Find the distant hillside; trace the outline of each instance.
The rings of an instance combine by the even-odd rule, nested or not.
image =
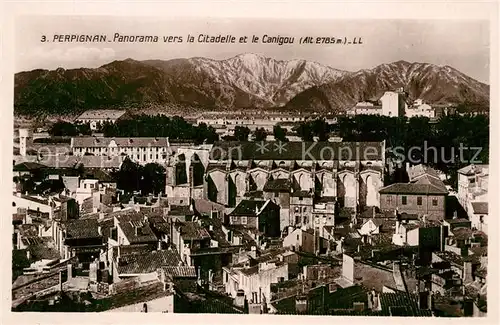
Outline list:
[[[294,97],[286,106],[291,109],[302,107],[313,107],[319,110],[333,111],[344,110],[355,105],[358,101],[371,100],[378,100],[385,91],[403,87],[408,94],[410,100],[421,98],[426,102],[435,104],[456,103],[468,103],[489,106],[489,86],[474,79],[448,66],[442,67],[424,63],[410,63],[403,60],[389,64],[382,64],[370,70],[363,70],[346,75],[338,80],[308,89]]]
[[[403,85],[412,98],[421,98],[430,103],[460,103],[467,102],[485,104],[489,103],[489,86],[473,79],[450,67],[440,67],[431,64],[400,62],[381,65],[373,69],[350,72],[340,70],[303,60],[281,61],[252,54],[244,54],[221,61],[204,58],[179,59],[164,61],[158,60],[136,61],[131,59],[115,61],[95,69],[76,69],[36,70],[15,74],[15,113],[33,115],[43,113],[51,115],[71,115],[92,108],[145,108],[149,107],[200,108],[205,109],[272,108],[281,107],[292,110],[338,111],[346,109],[361,99],[376,100],[386,91]]]

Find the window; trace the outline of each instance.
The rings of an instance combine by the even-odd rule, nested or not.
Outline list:
[[[433,206],[437,206],[438,204],[438,200],[435,198],[432,199],[432,204]]]
[[[300,235],[298,233],[297,235],[297,241],[301,240],[300,239]]]
[[[422,204],[422,197],[417,197],[417,205],[421,206]]]
[[[392,196],[390,195],[389,194],[386,198],[386,203],[389,205],[393,204],[392,203]]]
[[[407,205],[407,196],[402,196],[402,205]]]
[[[303,197],[299,197],[299,201],[302,201],[303,199]]]
[[[248,217],[245,216],[241,217],[241,224],[247,224],[247,218]]]

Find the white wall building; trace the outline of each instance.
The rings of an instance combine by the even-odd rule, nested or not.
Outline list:
[[[415,117],[419,117],[417,116],[423,117],[434,118],[435,116],[435,112],[433,108],[429,105],[425,103],[424,103],[422,99],[418,99],[416,100],[415,100],[412,106],[407,108],[406,111],[406,115],[408,118]]]
[[[108,157],[127,156],[133,161],[140,164],[155,163],[161,164],[166,162],[169,155],[172,149],[182,146],[178,143],[171,145],[168,138],[156,138],[138,137],[134,138],[120,137],[113,138],[99,137],[76,137],[71,139],[71,149],[74,156],[81,156],[88,155]],[[190,145],[188,142],[183,145]]]
[[[126,114],[126,110],[89,110],[80,115],[76,120],[76,122],[86,124],[90,124],[91,130],[97,130],[99,124],[108,123],[114,123],[121,118]]]
[[[405,101],[405,95],[401,88],[396,91],[386,91],[380,99],[382,106],[382,115],[386,116],[393,117],[403,116],[408,106]]]

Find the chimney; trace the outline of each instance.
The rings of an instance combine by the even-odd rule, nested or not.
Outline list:
[[[234,299],[234,305],[238,307],[244,307],[245,303],[245,298],[244,291],[242,290],[238,290],[238,291],[235,298]]]
[[[31,256],[30,252],[27,248],[26,252],[26,256],[29,261],[31,257]]]
[[[161,240],[158,240],[157,249],[159,252],[162,248],[162,244]]]
[[[419,292],[418,301],[419,309],[423,309],[425,310],[430,309],[431,305],[430,304],[431,295],[429,291],[422,291],[424,292]]]
[[[43,231],[43,226],[44,228],[43,224],[40,224],[38,227],[38,236],[41,237],[42,237]]]
[[[59,271],[59,291],[62,292],[63,288],[63,278],[62,271],[63,270]]]
[[[472,262],[468,261],[464,261],[463,268],[463,283],[466,284],[473,282],[472,269]]]
[[[72,278],[73,277],[72,268],[73,265],[70,262],[67,266],[67,274],[68,280]]]
[[[307,312],[308,303],[307,300],[307,296],[303,295],[298,295],[296,298],[296,311],[298,314],[302,314]]]
[[[363,302],[354,302],[353,305],[354,312],[355,311],[361,312],[365,310],[365,303]]]
[[[102,235],[102,229],[100,225],[98,227],[98,234],[101,235]]]

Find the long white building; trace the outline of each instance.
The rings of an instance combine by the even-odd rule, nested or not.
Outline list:
[[[115,137],[111,138],[101,137],[76,137],[71,139],[71,149],[74,156],[81,156],[88,155],[108,157],[125,156],[130,158],[131,160],[140,164],[155,163],[163,164],[167,161],[168,157],[177,147],[185,145],[192,145],[191,143],[175,141],[172,145],[168,138],[158,138],[136,137],[132,138],[124,137]]]

